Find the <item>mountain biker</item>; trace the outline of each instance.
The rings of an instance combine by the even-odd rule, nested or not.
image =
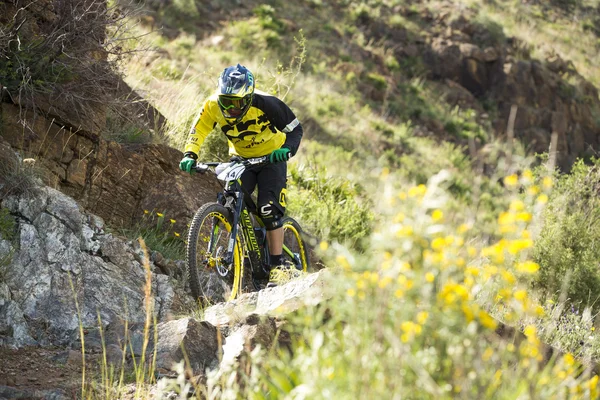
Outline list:
[[[218,90],[206,100],[190,132],[184,151],[184,156],[179,165],[179,169],[190,173],[198,158],[199,150],[206,137],[218,125],[228,139],[229,153],[232,157],[254,158],[268,155],[270,163],[247,169],[241,177],[242,186],[251,194],[258,185],[257,209],[267,229],[267,240],[270,254],[269,269],[269,280],[276,283],[283,267],[282,249],[283,245],[283,230],[281,222],[286,206],[286,190],[287,160],[296,154],[302,137],[303,131],[301,124],[289,107],[281,100],[273,96],[255,89],[255,79],[250,70],[239,64],[224,69],[218,78]]]

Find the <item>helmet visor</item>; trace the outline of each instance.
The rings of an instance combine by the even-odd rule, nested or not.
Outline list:
[[[230,117],[232,118],[241,116],[246,110],[250,106],[251,96],[246,96],[242,98],[238,97],[220,95],[218,98],[219,105],[225,117]]]

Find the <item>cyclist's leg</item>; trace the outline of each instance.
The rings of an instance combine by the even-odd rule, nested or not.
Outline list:
[[[267,239],[271,256],[270,261],[271,267],[276,266],[281,264],[281,259],[283,239],[283,231],[281,221],[285,211],[286,203],[286,194],[287,164],[283,162],[264,165],[257,174],[258,192],[258,210],[267,230]]]

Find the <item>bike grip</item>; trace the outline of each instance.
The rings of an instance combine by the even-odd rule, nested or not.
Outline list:
[[[194,167],[192,167],[193,170],[201,174],[203,174],[208,171],[209,167],[208,165],[200,163],[196,163]]]

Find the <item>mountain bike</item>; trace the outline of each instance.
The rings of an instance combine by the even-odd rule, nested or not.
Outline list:
[[[230,162],[222,163],[217,162],[197,163],[193,169],[200,173],[212,172],[224,183],[222,192],[218,193],[216,202],[204,204],[195,214],[190,225],[187,241],[187,269],[192,295],[196,298],[207,298],[214,300],[214,295],[203,287],[207,271],[210,276],[217,276],[223,290],[218,296],[227,301],[235,299],[240,293],[259,290],[267,284],[268,278],[269,252],[264,224],[258,213],[256,204],[251,195],[242,187],[241,176],[246,169],[259,166],[269,162],[268,156],[248,159],[236,159]],[[306,272],[309,267],[308,252],[299,223],[289,216],[283,216],[282,223],[284,234],[283,254],[286,264],[295,269]]]

